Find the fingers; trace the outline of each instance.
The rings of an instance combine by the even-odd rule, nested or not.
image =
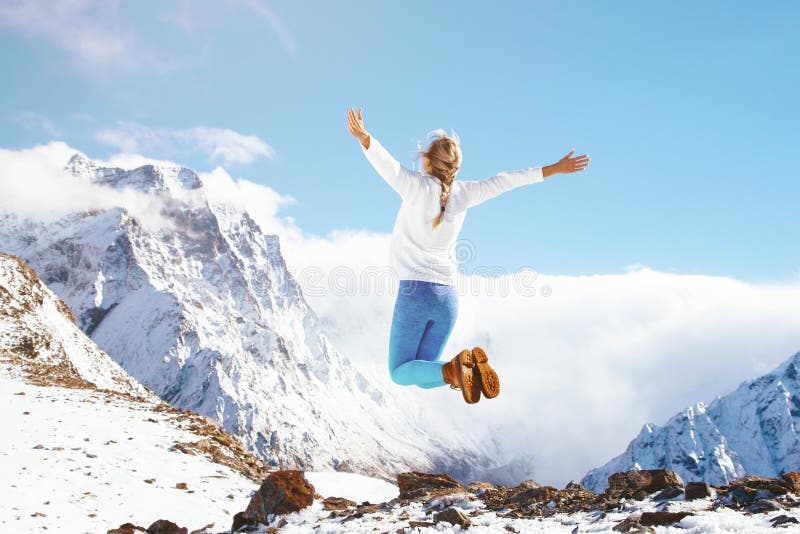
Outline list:
[[[570,158],[570,157],[575,151],[574,147],[564,158],[561,159],[566,159]]]

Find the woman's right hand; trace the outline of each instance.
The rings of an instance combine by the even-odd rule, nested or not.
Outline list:
[[[358,139],[365,149],[369,148],[370,135],[369,134],[364,127],[362,115],[362,110],[360,107],[357,116],[353,108],[350,108],[348,114],[348,128],[351,134]]]

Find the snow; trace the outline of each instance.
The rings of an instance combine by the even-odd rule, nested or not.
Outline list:
[[[5,511],[0,516],[0,532],[62,531],[69,532],[102,532],[128,522],[148,527],[155,520],[165,518],[194,530],[212,522],[219,531],[230,528],[233,514],[244,509],[257,485],[232,469],[213,463],[204,457],[169,450],[175,442],[196,441],[200,438],[181,428],[163,413],[152,411],[154,404],[123,400],[92,390],[35,386],[12,379],[5,368],[0,368],[0,397],[5,400],[3,415],[4,428],[0,436],[0,493]],[[175,489],[180,481],[188,484],[188,490]]]
[[[245,509],[257,485],[233,470],[202,457],[169,450],[174,443],[199,439],[164,413],[152,411],[152,403],[128,401],[92,390],[34,386],[10,377],[6,369],[0,366],[0,396],[6,400],[4,411],[5,428],[0,437],[0,492],[6,512],[0,515],[0,532],[55,532],[98,533],[127,522],[146,527],[157,519],[167,519],[192,530],[213,523],[210,532],[225,532],[230,527],[234,514]],[[468,531],[476,534],[506,532],[506,524],[523,533],[613,533],[611,528],[630,514],[663,509],[663,505],[650,500],[626,503],[625,511],[611,512],[604,516],[596,512],[531,519],[509,519],[487,510],[481,500],[468,493],[455,493],[432,500],[428,507],[418,502],[396,507],[389,513],[372,513],[346,521],[330,517],[319,499],[302,511],[275,517],[270,526],[276,526],[283,517],[289,522],[280,532],[316,534],[393,532],[450,533],[461,532],[461,528],[441,522],[433,527],[408,528],[409,520],[432,521],[432,513],[453,505],[473,520]],[[768,520],[783,513],[800,518],[800,510],[747,515],[724,508],[711,512],[705,511],[711,499],[686,502],[679,500],[667,504],[668,511],[693,510],[697,513],[670,527],[656,527],[658,534],[755,533],[775,532]],[[355,501],[384,502],[398,495],[396,486],[385,481],[351,473],[323,471],[304,474],[321,495],[344,497]],[[188,484],[188,491],[175,488],[179,482]]]
[[[396,485],[387,481],[354,473],[321,471],[319,472],[306,472],[305,476],[314,487],[317,492],[325,497],[341,497],[349,499],[359,504],[365,501],[372,503],[386,502],[398,496],[398,489]]]

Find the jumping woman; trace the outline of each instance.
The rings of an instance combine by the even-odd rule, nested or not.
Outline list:
[[[388,365],[391,378],[395,383],[428,388],[450,385],[452,389],[461,390],[464,400],[471,404],[479,401],[482,393],[487,399],[499,395],[500,383],[497,372],[490,367],[486,353],[481,347],[463,350],[449,361],[439,360],[456,321],[458,309],[456,285],[457,270],[454,247],[468,209],[516,187],[539,182],[555,174],[584,170],[590,161],[588,154],[572,157],[574,149],[555,164],[500,173],[490,178],[473,181],[454,180],[463,159],[458,136],[450,137],[442,130],[426,149],[416,155],[422,159],[422,171],[411,170],[401,165],[364,127],[362,112],[350,108],[348,115],[348,130],[360,143],[364,154],[376,171],[403,199],[396,218],[390,245],[390,266],[399,276],[399,287],[394,307],[389,343]]]

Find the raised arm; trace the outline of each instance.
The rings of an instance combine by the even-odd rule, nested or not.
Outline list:
[[[542,167],[530,167],[530,168],[513,171],[504,171],[490,178],[472,181],[462,181],[462,187],[466,195],[467,207],[471,207],[486,201],[514,188],[524,185],[544,181]]]
[[[361,108],[358,112],[358,116],[352,108],[349,111],[348,124],[351,134],[359,140],[364,155],[382,178],[404,199],[409,197],[421,185],[419,177],[403,166],[379,142],[364,129]]]
[[[476,181],[462,181],[463,186],[467,199],[467,206],[472,207],[512,189],[523,185],[541,182],[546,178],[555,174],[576,172],[585,169],[590,160],[588,154],[575,157],[571,157],[574,152],[574,149],[555,164],[539,167],[534,167],[513,171],[504,171],[490,178]]]

